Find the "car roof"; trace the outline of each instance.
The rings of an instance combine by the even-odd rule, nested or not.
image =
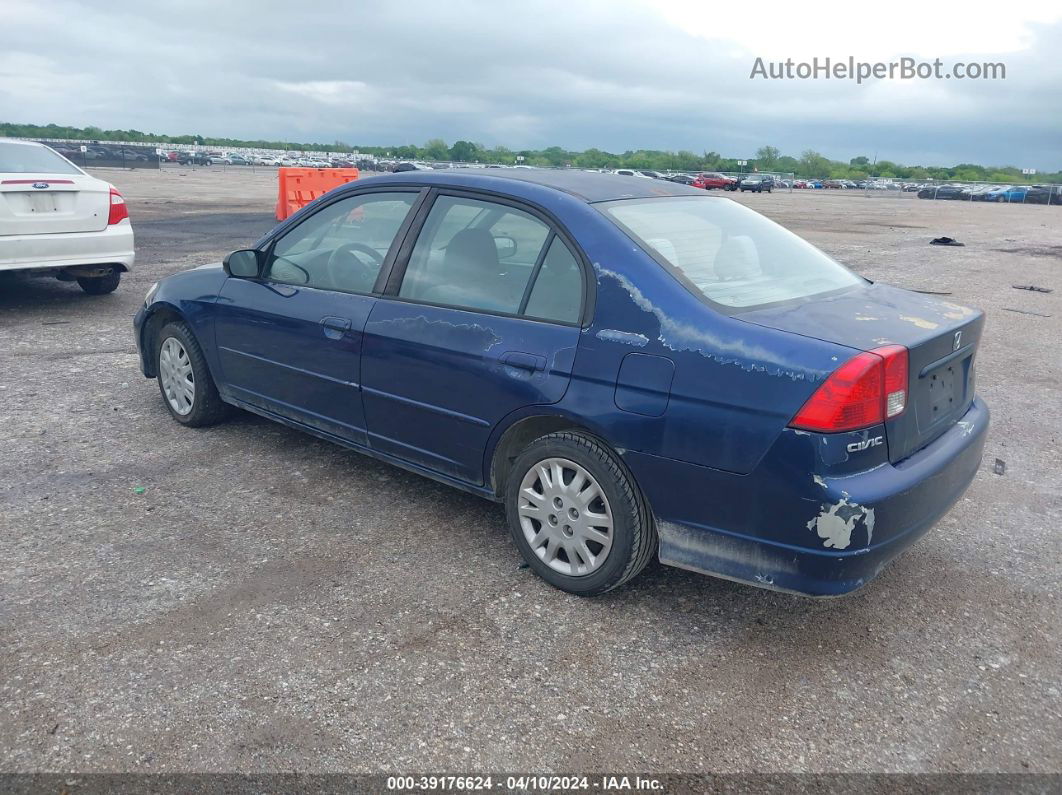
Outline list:
[[[669,196],[704,195],[704,191],[672,182],[570,169],[472,169],[442,170],[440,171],[410,171],[379,176],[351,183],[352,187],[370,182],[377,183],[395,182],[440,186],[475,188],[500,192],[520,194],[525,183],[553,189],[590,203],[624,199]]]

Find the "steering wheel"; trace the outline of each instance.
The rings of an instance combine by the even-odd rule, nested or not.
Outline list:
[[[342,245],[335,249],[329,257],[327,263],[328,272],[334,286],[339,288],[350,287],[353,281],[358,282],[359,289],[371,289],[379,272],[379,268],[383,264],[384,256],[370,246],[356,242],[351,242]],[[351,260],[359,266],[360,271],[352,271],[348,263],[344,264],[340,261],[344,258]],[[373,262],[368,263],[355,253],[366,254]]]

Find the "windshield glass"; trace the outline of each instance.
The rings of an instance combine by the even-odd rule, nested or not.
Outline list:
[[[76,167],[48,147],[0,141],[0,173],[74,174],[81,173]]]
[[[866,282],[803,239],[756,212],[728,199],[692,196],[613,201],[601,204],[607,215],[649,252],[674,267],[709,300],[728,308],[746,308],[820,294]]]

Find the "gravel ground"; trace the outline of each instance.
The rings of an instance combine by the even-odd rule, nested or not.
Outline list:
[[[520,566],[499,507],[247,414],[203,432],[179,427],[165,413],[155,383],[138,375],[130,321],[148,286],[158,278],[249,243],[270,228],[276,177],[265,171],[106,172],[129,199],[138,242],[138,266],[113,296],[89,297],[72,284],[12,277],[0,281],[0,677],[0,771],[499,771],[1062,771],[1062,669],[1059,520],[1062,516],[1062,209],[1045,207],[989,206],[820,191],[733,196],[794,229],[870,278],[938,292],[989,311],[977,386],[995,413],[984,464],[967,494],[928,536],[859,593],[831,601],[806,600],[653,565],[630,587],[587,601],[553,590]],[[928,247],[938,234],[959,238],[966,248]],[[1016,291],[1013,283],[1054,287],[1053,295]],[[991,471],[996,457],[1007,462],[1004,476]]]

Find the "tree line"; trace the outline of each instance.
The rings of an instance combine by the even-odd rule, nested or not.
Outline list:
[[[809,148],[796,157],[782,154],[778,148],[768,145],[760,147],[752,158],[724,157],[715,151],[703,151],[700,155],[690,151],[630,150],[617,154],[594,148],[581,151],[570,151],[557,146],[536,150],[515,150],[502,146],[489,147],[467,140],[459,140],[450,145],[438,137],[420,145],[387,146],[352,145],[338,139],[332,143],[250,140],[194,135],[170,136],[133,130],[106,130],[96,127],[79,128],[52,124],[37,125],[0,122],[0,136],[138,142],[149,144],[191,144],[210,147],[246,148],[308,152],[359,152],[381,158],[400,160],[450,161],[471,163],[588,168],[629,168],[646,170],[695,172],[704,171],[762,171],[794,174],[799,177],[847,179],[953,180],[967,182],[1041,182],[1062,183],[1062,171],[1027,176],[1014,166],[987,166],[965,163],[950,167],[912,166],[860,156],[846,162],[833,160]]]

